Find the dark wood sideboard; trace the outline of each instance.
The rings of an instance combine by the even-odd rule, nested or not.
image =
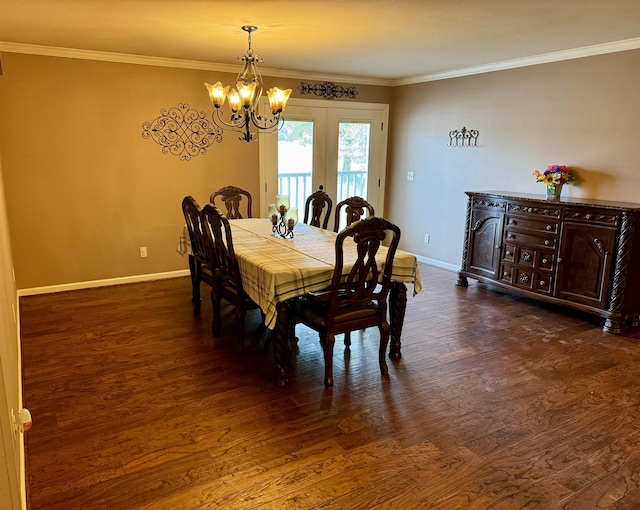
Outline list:
[[[515,294],[587,312],[605,318],[603,330],[610,333],[620,333],[624,325],[636,326],[640,325],[640,204],[570,198],[554,201],[546,200],[544,196],[496,191],[469,192],[462,263],[456,285],[467,286],[469,277]]]

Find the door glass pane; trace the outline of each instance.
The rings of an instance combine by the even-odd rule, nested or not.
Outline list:
[[[339,202],[349,197],[359,196],[367,200],[367,183],[368,179],[371,130],[371,123],[343,122],[339,122],[339,129],[337,186],[337,201]]]
[[[306,198],[312,193],[313,147],[313,141],[314,125],[313,121],[305,121],[292,120],[284,122],[283,126],[278,132],[278,194],[289,194],[291,207],[297,207],[299,216],[303,214]]]

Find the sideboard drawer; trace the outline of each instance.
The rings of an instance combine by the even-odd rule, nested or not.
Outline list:
[[[601,225],[618,226],[620,213],[616,211],[612,211],[607,209],[591,208],[587,208],[567,207],[564,211],[564,219],[566,220],[579,221],[583,223],[589,223]]]
[[[559,222],[554,219],[550,218],[548,220],[542,219],[534,219],[527,217],[521,217],[508,215],[506,225],[509,230],[527,231],[538,232],[545,232],[551,234],[557,234],[559,231]]]
[[[551,294],[553,277],[552,273],[537,272],[535,276],[534,287],[536,292],[546,294]]]
[[[542,251],[539,255],[537,266],[538,268],[546,270],[552,270],[554,266],[553,265],[555,261],[555,253]]]
[[[554,236],[548,236],[542,237],[537,235],[533,235],[507,230],[505,233],[505,241],[509,243],[516,243],[519,245],[525,245],[533,247],[548,248],[555,249],[557,245],[557,238]]]

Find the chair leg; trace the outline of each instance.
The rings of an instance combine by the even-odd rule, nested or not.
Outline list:
[[[325,362],[325,372],[324,385],[328,388],[333,386],[333,375],[332,371],[333,365],[333,352],[335,341],[335,334],[323,334],[321,337],[321,343],[323,350]]]
[[[213,316],[212,321],[212,333],[213,337],[217,337],[220,335],[221,323],[221,314],[220,307],[222,298],[219,294],[218,289],[214,286],[211,292],[211,296]]]
[[[246,320],[246,309],[238,306],[235,311],[236,315],[237,329],[238,354],[243,354],[244,352],[245,320]]]
[[[194,314],[199,314],[201,306],[200,286],[201,280],[201,264],[190,255],[189,263],[190,267],[190,271],[192,283],[192,302],[194,305]]]
[[[349,348],[351,345],[351,332],[349,331],[344,333],[344,343],[345,347]]]
[[[197,315],[200,313],[201,308],[201,304],[200,287],[201,281],[199,277],[198,277],[192,281],[192,300],[194,304],[194,314]]]
[[[382,322],[379,327],[380,333],[379,362],[380,368],[382,375],[388,375],[388,367],[386,361],[386,350],[389,342],[390,334],[390,325],[386,322]]]
[[[196,269],[196,261],[192,254],[188,258],[189,262],[190,276],[192,284],[192,302],[195,303],[196,301],[196,291],[195,284],[194,284],[197,272]]]

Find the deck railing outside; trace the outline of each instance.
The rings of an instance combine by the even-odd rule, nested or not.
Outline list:
[[[285,174],[279,174],[279,189],[280,194],[287,194],[290,198],[291,207],[297,207],[300,215],[304,214],[304,208],[307,197],[315,190],[312,190],[312,173],[287,173]],[[337,197],[332,197],[334,201],[334,205],[345,198],[353,196],[358,196],[366,198],[367,180],[367,171],[350,171],[348,172],[338,172],[338,182]]]

